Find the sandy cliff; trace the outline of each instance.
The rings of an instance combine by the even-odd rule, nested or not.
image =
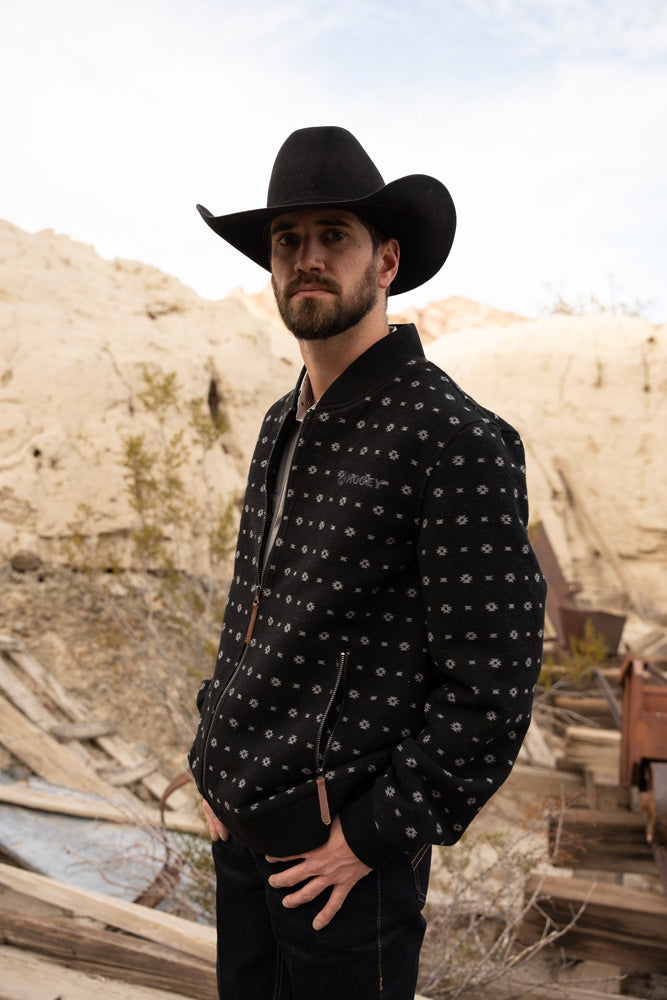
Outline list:
[[[185,401],[207,401],[212,391],[230,424],[222,443],[204,455],[194,448],[188,459],[188,480],[199,490],[203,462],[208,480],[223,499],[241,490],[258,422],[268,403],[292,386],[300,362],[296,346],[277,320],[268,292],[256,297],[237,292],[218,302],[205,301],[176,280],[146,265],[120,260],[104,261],[90,248],[48,231],[32,235],[0,222],[0,556],[5,559],[21,546],[35,550],[46,560],[58,560],[83,503],[93,509],[85,528],[125,554],[133,515],[126,498],[120,461],[123,437],[155,426],[138,399],[144,369],[177,373]],[[558,318],[530,321],[455,297],[410,315],[424,330],[427,353],[479,401],[500,412],[518,427],[526,443],[533,516],[544,519],[566,570],[584,583],[591,597],[609,605],[630,604],[655,618],[667,616],[667,464],[664,457],[667,360],[665,328],[643,320],[606,317]],[[185,411],[172,415],[170,432],[186,420]],[[201,548],[190,550],[195,569]]]

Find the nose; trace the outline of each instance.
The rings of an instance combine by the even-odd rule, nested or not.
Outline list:
[[[321,272],[324,268],[324,263],[322,258],[321,247],[318,240],[311,236],[305,236],[302,241],[299,247],[299,252],[294,267],[296,272]]]

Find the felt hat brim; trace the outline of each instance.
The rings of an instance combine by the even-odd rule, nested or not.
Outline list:
[[[421,174],[412,174],[386,184],[370,159],[354,137],[344,129],[326,127],[319,129],[305,129],[293,134],[281,149],[274,167],[266,208],[217,216],[201,205],[197,208],[205,222],[214,232],[267,271],[271,271],[267,231],[269,223],[279,215],[292,210],[332,206],[352,212],[371,222],[386,235],[397,240],[400,247],[400,266],[390,289],[391,295],[414,289],[434,276],[443,265],[451,249],[456,227],[456,214],[452,198],[445,186],[435,178]],[[294,162],[300,159],[307,166],[301,173],[305,180],[295,179]],[[332,172],[324,185],[321,179],[322,169]],[[311,162],[315,162],[314,147],[321,162],[309,170]],[[319,152],[325,142],[328,146],[326,157]],[[336,153],[340,156],[340,164],[333,162]],[[365,187],[365,193],[360,196],[359,187]]]

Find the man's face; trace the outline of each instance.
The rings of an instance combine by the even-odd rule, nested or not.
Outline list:
[[[285,325],[299,340],[328,339],[356,326],[375,306],[380,291],[378,283],[379,263],[367,229],[354,214],[333,208],[319,208],[289,212],[277,217],[271,224],[271,254],[272,284],[279,311]]]

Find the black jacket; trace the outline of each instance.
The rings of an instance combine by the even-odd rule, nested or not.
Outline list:
[[[200,690],[201,721],[189,759],[199,790],[236,837],[250,848],[276,856],[295,855],[327,839],[327,819],[339,813],[348,844],[362,861],[374,867],[396,851],[414,852],[423,843],[453,844],[510,771],[526,731],[541,661],[545,584],[526,535],[527,507],[523,448],[516,430],[476,403],[425,357],[414,326],[403,326],[371,347],[336,380],[305,418],[289,474],[286,502],[276,541],[260,573],[279,454],[294,425],[297,389],[276,403],[265,416],[250,469],[233,575],[214,676]]]

